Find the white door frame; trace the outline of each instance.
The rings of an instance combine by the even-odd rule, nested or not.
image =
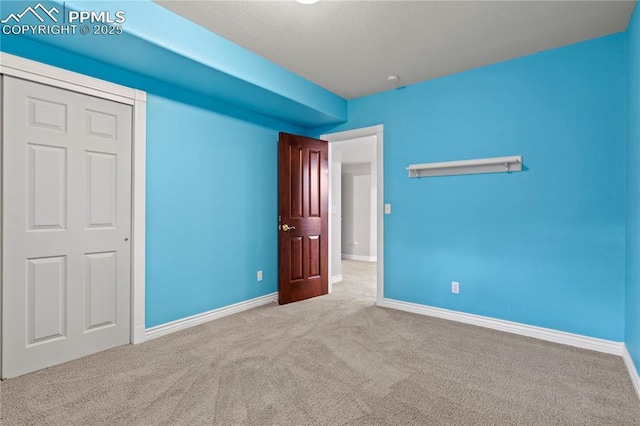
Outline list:
[[[144,341],[145,331],[145,232],[146,146],[146,92],[122,86],[59,68],[47,65],[13,55],[0,52],[0,79],[6,75],[125,104],[132,106],[133,115],[132,144],[132,206],[131,295],[131,320],[130,343],[138,343]],[[0,195],[2,187],[2,164],[0,160]],[[0,230],[2,223],[2,200],[0,196]],[[2,288],[2,265],[0,261],[0,291]],[[4,249],[4,240],[1,240],[0,252]],[[0,321],[2,317],[2,306],[0,302]],[[0,96],[2,91],[2,81],[0,81]],[[3,324],[0,323],[0,337]]]
[[[384,295],[384,220],[384,209],[383,142],[383,124],[374,126],[329,134],[323,134],[320,139],[329,141],[329,158],[331,158],[331,143],[371,136],[376,136],[377,178],[377,198],[376,202],[377,234],[377,280],[376,303],[378,305],[383,301]],[[329,247],[329,271],[332,272],[332,246],[331,242],[332,234],[332,209],[329,207],[329,239],[328,243]],[[329,171],[328,194],[330,202],[332,194],[331,187],[331,161],[329,161]],[[329,293],[332,289],[331,277],[329,277]]]

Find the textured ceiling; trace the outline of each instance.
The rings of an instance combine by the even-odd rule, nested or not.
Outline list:
[[[625,30],[636,1],[339,1],[323,0],[313,5],[302,5],[292,1],[170,1],[158,0],[159,4],[227,39],[254,52],[347,99],[358,97],[585,40]],[[398,74],[401,80],[395,84],[388,83],[387,74]]]

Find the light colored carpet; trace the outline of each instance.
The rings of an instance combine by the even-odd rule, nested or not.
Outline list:
[[[331,295],[285,306],[268,305],[135,346],[128,345],[1,383],[1,423],[5,425],[162,425],[240,424],[269,425],[354,424],[497,425],[640,424],[640,402],[635,394],[621,358],[453,322],[375,307],[374,263],[344,262],[345,281],[335,285]]]

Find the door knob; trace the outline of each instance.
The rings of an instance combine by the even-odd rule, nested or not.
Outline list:
[[[282,230],[285,231],[294,230],[295,228],[295,226],[290,226],[286,224],[285,224],[283,225],[282,226]]]

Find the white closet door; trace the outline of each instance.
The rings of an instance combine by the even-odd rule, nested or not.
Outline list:
[[[132,111],[130,106],[15,78],[5,77],[3,91],[3,281],[2,308],[3,377],[12,377],[127,343],[130,339],[130,284],[131,176]]]

